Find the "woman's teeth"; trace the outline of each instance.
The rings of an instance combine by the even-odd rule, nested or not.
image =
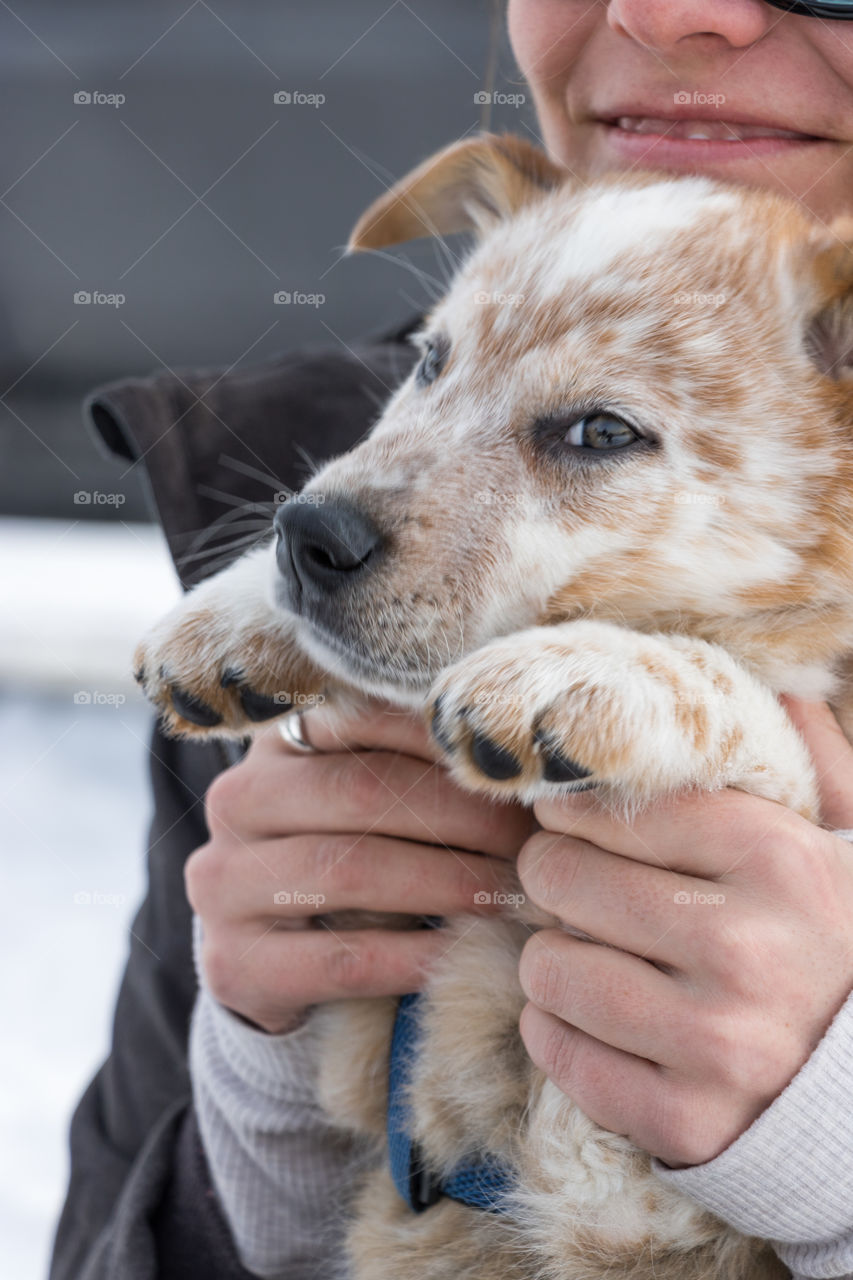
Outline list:
[[[631,133],[662,135],[677,139],[739,141],[745,139],[765,137],[795,139],[806,136],[796,132],[762,126],[733,123],[720,120],[676,120],[660,118],[622,116],[615,122],[618,128]]]

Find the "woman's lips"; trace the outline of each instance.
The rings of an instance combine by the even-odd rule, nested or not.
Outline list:
[[[599,121],[609,146],[620,155],[636,162],[647,158],[655,163],[690,164],[742,159],[789,151],[796,148],[826,144],[827,139],[768,126],[746,124],[718,119],[711,120],[621,116],[616,119]]]

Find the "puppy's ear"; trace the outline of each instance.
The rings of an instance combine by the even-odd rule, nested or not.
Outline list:
[[[555,164],[541,151],[523,139],[510,135],[483,134],[473,139],[458,142],[433,155],[383,194],[361,216],[349,237],[348,251],[375,249],[420,238],[473,230],[481,235],[500,220],[508,218],[529,200],[564,183],[569,173]]]
[[[842,216],[835,219],[828,228],[816,234],[816,252],[812,260],[812,273],[817,289],[820,308],[810,316],[806,332],[806,346],[810,356],[821,371],[836,381],[853,380],[853,216]]]

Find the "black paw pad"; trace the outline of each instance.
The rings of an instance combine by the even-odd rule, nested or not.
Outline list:
[[[292,708],[293,703],[272,696],[264,695],[250,688],[246,687],[238,690],[238,697],[243,710],[249,720],[257,723],[285,713]]]
[[[233,667],[224,672],[219,683],[224,689],[230,689],[234,685],[238,686],[237,695],[246,718],[257,723],[282,715],[292,709],[293,704],[278,698],[272,698],[267,694],[261,694],[247,685],[240,686],[244,677],[242,671],[235,671]]]
[[[170,690],[172,704],[175,711],[186,720],[201,727],[214,727],[222,723],[222,716],[207,704],[185,691],[171,685]]]
[[[471,759],[478,769],[487,776],[496,780],[507,780],[518,776],[522,771],[521,763],[514,754],[499,745],[482,733],[476,733],[471,741]]]
[[[535,734],[535,740],[540,743],[542,749],[543,773],[543,781],[558,783],[582,780],[591,776],[591,771],[574,761],[561,754],[550,739],[543,735]]]
[[[244,677],[243,671],[228,669],[223,674],[220,681],[221,687],[226,689],[237,685],[237,695],[243,711],[248,719],[257,723],[285,713],[292,709],[293,703],[274,696],[263,695],[247,686],[239,686]]]
[[[451,751],[453,748],[453,742],[447,731],[442,725],[441,721],[443,697],[439,696],[434,703],[431,721],[431,732],[437,743],[446,751]]]

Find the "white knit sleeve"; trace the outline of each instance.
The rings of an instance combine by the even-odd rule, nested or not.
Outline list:
[[[742,1232],[770,1240],[782,1261],[798,1280],[849,1280],[853,1275],[853,997],[852,993],[803,1067],[785,1089],[739,1138],[711,1162],[675,1171],[655,1160],[654,1167],[659,1176]]]
[[[313,1280],[347,1276],[342,1247],[345,1209],[359,1176],[376,1161],[373,1149],[330,1125],[315,1096],[317,1045],[311,1018],[285,1035],[269,1035],[250,1026],[219,1004],[208,991],[199,972],[201,987],[190,1029],[189,1062],[195,1109],[211,1176],[244,1268],[269,1280]]]

